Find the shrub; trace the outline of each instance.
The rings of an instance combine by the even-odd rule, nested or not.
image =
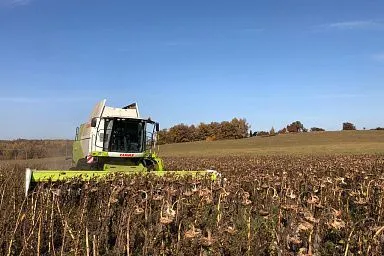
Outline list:
[[[316,127],[313,127],[309,130],[312,132],[326,131],[324,130],[326,129]]]
[[[269,132],[263,131],[259,131],[258,133],[257,131],[257,136],[269,136]]]

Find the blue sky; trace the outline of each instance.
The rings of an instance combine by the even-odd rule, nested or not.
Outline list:
[[[343,121],[352,121],[358,128],[384,126],[384,1],[267,0],[263,1],[215,1],[203,0],[185,1],[177,0],[149,1],[11,0],[0,0],[0,112],[1,116],[0,139],[27,138],[72,138],[77,125],[86,121],[94,104],[105,97],[111,106],[123,106],[137,100],[143,116],[150,116],[161,123],[163,129],[179,123],[194,124],[201,122],[229,120],[235,117],[245,117],[254,130],[268,130],[273,126],[278,130],[294,120],[301,120],[306,127],[318,126],[331,130],[339,130]]]

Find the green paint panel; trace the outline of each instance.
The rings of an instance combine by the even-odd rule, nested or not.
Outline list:
[[[72,158],[74,163],[77,164],[80,159],[84,158],[84,154],[81,146],[81,141],[74,141],[73,144],[73,151],[72,155],[73,154]]]
[[[128,167],[127,165],[123,170],[120,165],[119,167],[115,166],[116,171],[112,171],[112,166],[110,166],[111,169],[107,170],[99,171],[69,170],[71,171],[55,170],[41,170],[32,172],[31,182],[61,181],[70,179],[75,178],[80,178],[85,181],[94,178],[102,178],[109,175],[114,174],[126,174],[126,175],[142,173],[146,173],[146,167],[134,166]],[[153,172],[147,172],[159,176],[163,176],[169,174],[179,176],[190,176],[195,177],[209,175],[211,176],[212,180],[216,180],[219,176],[215,173],[207,173],[207,171],[157,171]]]
[[[157,171],[161,171],[160,172],[164,171],[164,167],[163,160],[160,158],[154,153],[152,155],[153,160],[156,161],[157,165]]]
[[[107,157],[108,156],[108,152],[104,151],[98,151],[100,152],[96,151],[91,152],[91,155],[94,156],[100,156]]]
[[[31,181],[34,182],[55,181],[59,181],[66,180],[74,178],[80,178],[83,180],[89,180],[93,178],[101,178],[115,173],[132,174],[143,172],[140,168],[136,170],[124,171],[116,171],[116,172],[108,170],[109,171],[95,171],[73,170],[68,171],[56,170],[47,170],[33,171],[32,174]]]
[[[135,172],[133,173],[140,172],[145,172],[148,170],[142,164],[130,166],[126,165],[107,164],[104,164],[104,171],[115,172]]]

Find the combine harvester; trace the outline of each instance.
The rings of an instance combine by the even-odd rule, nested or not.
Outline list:
[[[136,102],[123,108],[114,108],[105,105],[106,99],[96,105],[91,114],[89,122],[81,125],[76,130],[76,136],[73,145],[73,153],[72,160],[76,167],[66,170],[36,170],[26,169],[25,192],[27,197],[29,190],[37,183],[43,182],[67,180],[73,178],[80,178],[85,181],[95,178],[100,178],[116,173],[130,174],[143,173],[153,173],[160,176],[170,173],[180,176],[190,175],[195,176],[202,175],[200,176],[208,175],[214,180],[221,180],[221,175],[217,172],[213,170],[197,171],[165,171],[162,159],[157,156],[158,148],[156,145],[157,134],[159,130],[159,124],[149,119],[141,119]]]

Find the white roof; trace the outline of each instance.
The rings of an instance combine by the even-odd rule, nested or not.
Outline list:
[[[102,113],[102,117],[113,117],[130,118],[140,118],[137,109],[128,109],[116,108],[105,106],[104,110]]]
[[[91,114],[90,119],[94,118],[95,117],[112,117],[131,118],[135,118],[140,119],[139,111],[138,108],[137,104],[133,104],[129,105],[129,107],[122,108],[118,108],[110,107],[105,105],[106,101],[105,99],[96,104]]]

